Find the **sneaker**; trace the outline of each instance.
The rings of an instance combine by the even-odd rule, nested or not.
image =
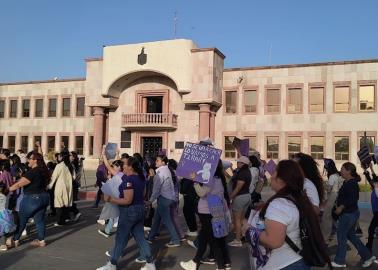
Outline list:
[[[7,245],[0,245],[0,251],[7,251],[8,249]]]
[[[113,224],[113,228],[117,228],[118,226],[118,222],[117,222]]]
[[[134,260],[136,261],[134,262],[139,263],[146,263],[146,259],[142,256],[140,256]]]
[[[33,240],[30,244],[31,246],[36,247],[44,247],[46,246],[46,242],[43,240],[41,241],[37,239]]]
[[[225,264],[225,270],[231,270],[231,264]]]
[[[74,221],[77,222],[82,215],[81,213],[77,213],[75,216]]]
[[[108,250],[107,252],[106,250],[105,255],[110,258],[111,256],[110,252]]]
[[[56,227],[64,226],[65,224],[54,223],[53,226]]]
[[[194,248],[195,249],[197,249],[197,247],[194,242],[195,241],[187,240],[188,245]]]
[[[188,236],[193,237],[197,237],[198,236],[198,232],[196,231],[193,232],[189,231],[185,234]]]
[[[97,222],[99,225],[103,225],[104,227],[105,223],[105,220],[99,220],[101,219],[97,220]]]
[[[144,230],[145,231],[149,232],[151,229],[151,227],[146,227],[145,225]]]
[[[196,270],[197,268],[197,264],[192,260],[185,262],[180,262],[180,265],[183,269],[188,270]]]
[[[362,265],[363,268],[366,268],[371,266],[374,262],[376,258],[377,257],[373,256],[371,258],[365,261],[364,262]]]
[[[109,234],[107,233],[103,230],[98,230],[98,233],[102,235],[107,238],[108,238],[113,234]]]
[[[242,242],[239,240],[235,240],[237,239],[233,240],[233,241],[228,243],[229,246],[234,247],[242,247]]]
[[[215,259],[213,258],[204,258],[206,259],[202,259],[200,262],[203,264],[211,265],[215,265]]]
[[[111,263],[109,260],[106,265],[96,269],[97,270],[116,270],[116,265],[111,264]]]
[[[25,228],[22,233],[21,238],[26,238],[27,236],[27,231]]]
[[[153,263],[146,263],[145,266],[144,266],[139,270],[156,270],[155,264]]]
[[[169,248],[174,247],[179,247],[180,245],[181,244],[177,243],[170,242],[164,245]]]
[[[339,264],[333,261],[331,263],[332,267],[337,268],[345,268],[346,266],[346,264]]]

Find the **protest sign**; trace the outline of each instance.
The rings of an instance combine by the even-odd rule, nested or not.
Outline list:
[[[264,169],[272,176],[275,171],[277,166],[276,164],[273,160],[269,160],[269,162],[265,164]]]
[[[119,198],[120,193],[119,188],[122,182],[122,180],[120,176],[116,175],[117,176],[114,176],[109,180],[102,185],[101,190],[105,195],[111,196],[117,198]]]
[[[232,144],[237,151],[238,155],[241,156],[248,156],[249,154],[249,139],[240,139],[236,137],[235,137],[232,143]]]
[[[158,155],[163,156],[167,156],[167,149],[162,149],[160,148],[158,152]]]
[[[113,159],[116,157],[117,148],[117,144],[115,143],[108,143],[105,148],[105,153],[106,157],[108,160]]]
[[[211,147],[198,144],[192,143],[187,142],[185,146],[176,171],[177,176],[179,176],[190,179],[195,175],[194,181],[200,182],[208,185],[210,181],[214,175],[216,169],[222,152],[222,150]]]
[[[364,145],[357,153],[357,154],[362,165],[368,165],[372,160],[372,158],[369,152],[368,146]]]

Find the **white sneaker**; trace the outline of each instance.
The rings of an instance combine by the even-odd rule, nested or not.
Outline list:
[[[22,233],[21,238],[22,239],[26,238],[28,236],[27,233],[26,229],[24,229]]]
[[[187,236],[196,237],[198,236],[198,232],[196,231],[193,232],[189,231],[186,233]]]
[[[155,264],[153,263],[146,263],[145,266],[144,266],[139,270],[156,270]]]
[[[197,266],[197,264],[192,260],[185,262],[180,262],[180,265],[183,269],[188,270],[196,270]]]
[[[106,220],[99,220],[101,219],[97,220],[97,222],[99,225],[103,225],[104,226],[106,222],[104,221]]]
[[[116,270],[116,265],[111,264],[111,263],[109,260],[106,265],[96,269],[97,270]]]
[[[79,218],[83,215],[81,213],[77,213],[74,219],[75,222],[79,220]]]
[[[197,247],[194,243],[193,241],[189,240],[187,240],[188,245],[194,248],[195,249],[197,249]]]
[[[374,262],[376,258],[377,257],[373,256],[371,258],[365,261],[364,262],[362,265],[363,268],[366,268],[372,265]]]
[[[106,250],[105,255],[110,258],[111,256],[110,252],[108,250],[107,252]]]
[[[337,264],[336,262],[332,261],[331,264],[334,268],[345,268],[346,266],[346,264]]]
[[[7,251],[8,250],[7,245],[0,245],[0,251]]]
[[[118,226],[118,222],[117,222],[113,224],[113,228],[117,228]]]
[[[151,227],[144,227],[144,231],[148,231],[147,232],[151,230]]]
[[[237,239],[233,240],[233,241],[228,243],[229,246],[234,247],[242,247],[242,242],[239,240],[235,240]]]

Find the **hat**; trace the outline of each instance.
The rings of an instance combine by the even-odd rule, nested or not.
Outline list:
[[[199,144],[205,146],[213,146],[213,144],[212,140],[208,137],[206,137],[206,138],[199,141]]]
[[[250,163],[250,161],[248,157],[244,156],[240,156],[237,160],[237,162],[243,163],[249,165]]]

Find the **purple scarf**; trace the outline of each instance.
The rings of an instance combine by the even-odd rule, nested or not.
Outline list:
[[[251,256],[256,258],[256,269],[258,269],[261,267],[265,266],[269,259],[270,252],[271,250],[267,248],[264,248],[260,246],[259,239],[260,235],[263,230],[261,230],[255,227],[251,227],[247,232],[247,237],[246,237],[248,241],[251,246]]]

